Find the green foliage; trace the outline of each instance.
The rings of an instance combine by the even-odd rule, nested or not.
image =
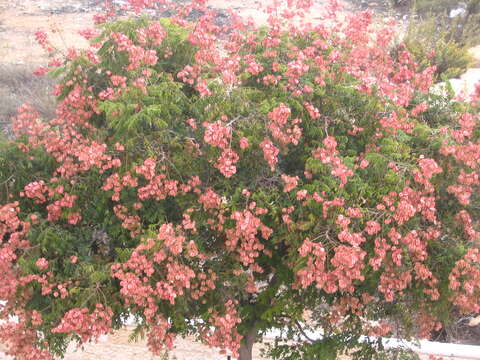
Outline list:
[[[122,141],[126,141],[133,136],[138,136],[139,134],[168,129],[175,130],[175,121],[179,116],[183,114],[183,109],[187,108],[187,98],[181,90],[181,85],[170,80],[159,78],[158,80],[152,79],[152,83],[148,88],[148,92],[145,96],[139,89],[133,88],[128,88],[124,95],[115,100],[102,102],[100,109],[106,114],[106,121],[109,128],[114,129],[114,133],[117,139]],[[141,109],[134,104],[135,100],[142,104]]]
[[[113,74],[126,77],[128,88],[124,96],[142,97],[141,91],[132,85],[132,81],[141,76],[141,71],[127,71],[123,68],[128,61],[128,53],[124,50],[119,50],[117,43],[111,37],[112,33],[124,33],[135,45],[139,45],[138,36],[136,30],[140,28],[146,28],[154,21],[143,16],[104,24],[102,34],[93,40],[92,43],[103,42],[98,52],[101,62],[93,66],[87,56],[81,56],[59,68],[50,72],[50,76],[59,79],[65,85],[58,99],[62,100],[73,89],[73,85],[66,85],[73,79],[77,78],[76,70],[80,65],[89,69],[84,77],[88,80],[88,87],[95,97],[112,85],[107,74],[98,69],[109,69]],[[149,80],[151,85],[149,97],[146,103],[151,106],[153,102],[163,99],[162,107],[146,110],[150,112],[154,111],[158,115],[166,115],[170,117],[180,111],[179,103],[185,95],[178,97],[179,88],[183,87],[187,96],[192,95],[192,90],[186,85],[178,83],[173,84],[172,75],[177,73],[187,65],[191,63],[196,50],[187,39],[188,34],[187,30],[171,22],[167,19],[158,20],[166,33],[165,39],[154,49],[158,58],[157,63],[150,70],[155,74]],[[112,104],[108,102],[102,105],[107,116],[114,110],[122,111],[124,118],[132,114],[137,118],[144,118],[145,113],[138,114],[132,104],[127,108],[123,107],[121,98]],[[122,130],[132,129],[138,120],[132,120],[126,124],[122,124]],[[98,125],[106,121],[102,115],[91,120]],[[155,126],[155,124],[149,124],[143,126]],[[125,131],[118,132],[125,135]]]

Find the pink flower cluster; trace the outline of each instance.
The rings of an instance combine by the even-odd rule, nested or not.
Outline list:
[[[222,201],[221,197],[210,188],[207,188],[204,192],[199,198],[198,202],[202,205],[204,209],[208,211],[210,210],[214,210],[219,209],[222,202]]]
[[[27,184],[24,189],[24,193],[26,197],[33,199],[35,199],[35,203],[43,203],[47,200],[44,194],[44,193],[48,192],[48,188],[45,186],[45,182],[42,180],[38,181],[37,181]]]
[[[122,205],[115,205],[113,209],[115,214],[122,222],[122,227],[130,231],[131,237],[135,237],[140,231],[141,218],[137,215],[130,215],[126,207]]]
[[[185,237],[181,235],[176,235],[172,224],[163,224],[160,228],[158,233],[157,238],[164,246],[167,249],[175,256],[180,254],[183,250],[184,242],[185,244]]]
[[[478,241],[480,238],[480,234],[474,228],[474,224],[469,213],[465,210],[461,210],[457,215],[456,218],[462,225],[464,229],[464,232],[467,238],[474,241]]]
[[[297,271],[297,282],[300,287],[305,288],[309,286],[313,283],[317,283],[317,287],[321,288],[328,278],[325,270],[326,256],[326,252],[321,244],[312,242],[308,238],[304,240],[302,246],[298,250],[299,255],[302,257],[308,256],[307,264],[306,267]]]
[[[270,166],[271,170],[273,172],[278,161],[278,159],[279,149],[275,146],[269,138],[264,138],[264,139],[260,144],[261,149],[262,147],[264,158]]]
[[[79,336],[82,342],[85,342],[91,340],[97,340],[100,335],[108,333],[111,331],[113,311],[109,307],[105,307],[101,304],[97,304],[94,310],[91,312],[86,308],[69,310],[62,319],[59,325],[52,330],[53,333],[60,333],[75,334]]]
[[[289,192],[296,188],[299,180],[299,178],[298,176],[292,177],[285,174],[282,174],[281,177],[283,181],[285,184],[283,192]]]
[[[459,175],[457,179],[457,184],[451,185],[447,188],[448,192],[455,195],[455,196],[461,205],[468,205],[472,194],[475,190],[480,188],[480,176],[478,172],[472,171],[467,173],[462,168]]]
[[[217,280],[217,276],[210,268],[206,273],[202,272],[197,275],[197,281],[192,283],[190,291],[191,291],[191,295],[193,299],[199,299],[204,296],[207,292],[215,289],[216,287],[215,281]]]
[[[431,183],[430,180],[435,174],[439,174],[443,171],[433,159],[428,159],[423,157],[418,160],[420,170],[413,171],[413,176],[415,181],[420,184],[424,185],[426,192],[430,193],[434,192],[434,187]]]
[[[44,258],[39,258],[35,263],[37,267],[41,270],[45,270],[48,266],[49,262]]]
[[[217,121],[213,123],[209,123],[205,122],[201,125],[205,128],[204,141],[210,145],[218,147],[222,149],[226,149],[232,136],[232,132],[231,128],[220,121]]]
[[[268,118],[271,120],[268,126],[273,138],[280,142],[282,144],[286,145],[291,143],[297,146],[300,138],[301,138],[302,132],[301,128],[297,124],[301,123],[301,119],[295,119],[291,120],[291,126],[288,122],[290,117],[291,111],[287,106],[282,103],[274,109],[268,114]]]
[[[307,110],[309,114],[312,119],[316,119],[320,117],[320,113],[318,109],[310,103],[308,102],[304,102],[304,106]]]
[[[19,282],[17,278],[17,273],[13,270],[15,261],[18,257],[15,254],[13,249],[6,247],[2,247],[0,250],[0,271],[2,275],[2,280],[0,283],[0,299],[9,299],[15,296]]]
[[[168,332],[171,326],[166,319],[161,316],[156,315],[155,319],[149,320],[149,330],[147,333],[147,345],[150,351],[155,355],[161,355],[164,348],[172,349],[175,336],[176,335]]]
[[[412,133],[414,126],[413,122],[408,121],[408,119],[404,117],[400,118],[397,112],[393,111],[390,115],[385,117],[381,118],[379,122],[383,129],[388,133],[396,134],[400,129],[406,133]]]
[[[318,148],[314,150],[312,156],[322,161],[323,164],[331,164],[333,168],[332,167],[331,174],[334,176],[339,178],[341,182],[340,187],[344,187],[347,182],[347,178],[353,175],[353,171],[346,166],[338,155],[337,147],[337,143],[334,137],[328,135],[323,141],[324,148]]]
[[[221,315],[217,313],[213,313],[210,321],[211,325],[215,327],[213,334],[205,336],[208,346],[217,347],[221,349],[221,353],[225,354],[229,349],[234,357],[238,357],[238,351],[240,347],[240,342],[242,338],[238,333],[237,326],[241,321],[240,317],[238,317],[234,301],[228,300],[225,304],[225,314]]]
[[[253,75],[257,75],[263,71],[264,69],[262,65],[256,61],[255,57],[252,55],[246,55],[244,58],[245,63],[247,67],[245,71],[250,73]]]
[[[4,205],[0,206],[0,240],[5,241],[9,240],[4,238],[6,234],[15,232],[19,228],[22,223],[20,219],[18,218],[18,214],[20,210],[19,206],[19,202],[14,202],[12,203],[8,203]]]
[[[452,298],[453,303],[458,306],[463,313],[480,312],[480,250],[477,248],[473,249],[469,249],[464,258],[458,261],[449,276],[450,283],[449,288],[455,292]]]
[[[300,256],[304,257],[308,256],[307,266],[297,271],[297,286],[305,288],[311,284],[316,282],[316,287],[323,290],[328,293],[334,293],[338,291],[348,292],[352,293],[354,289],[353,283],[356,279],[363,282],[364,278],[361,272],[364,267],[363,260],[367,253],[359,247],[355,247],[340,245],[334,248],[334,256],[329,260],[334,269],[330,271],[326,270],[327,262],[327,253],[323,246],[319,243],[315,243],[306,238],[299,250]]]
[[[55,221],[59,219],[61,217],[62,213],[62,208],[72,208],[74,205],[77,198],[77,196],[76,195],[72,195],[65,193],[61,199],[57,200],[50,204],[46,207],[48,211],[48,217],[47,217],[49,221]]]
[[[129,39],[127,35],[115,32],[110,34],[111,38],[117,45],[118,51],[123,51],[127,52],[129,58],[129,62],[125,69],[125,70],[130,71],[137,69],[143,65],[151,66],[156,64],[158,60],[155,50],[150,50],[145,48],[141,46],[134,45],[133,41]]]
[[[146,28],[137,29],[136,33],[137,39],[140,43],[145,46],[151,44],[151,46],[158,47],[162,42],[166,35],[166,33],[162,26],[159,22],[153,22]]]
[[[360,273],[364,267],[363,259],[364,259],[367,253],[359,247],[353,247],[341,245],[334,248],[335,254],[331,260],[331,264],[335,267],[331,273],[336,281],[338,281],[338,287],[329,282],[326,285],[325,291],[333,293],[338,290],[352,293],[354,290],[353,281],[357,280],[364,281],[364,276]]]
[[[236,173],[237,169],[235,165],[239,160],[238,154],[234,151],[230,149],[225,149],[219,157],[217,163],[213,166],[216,168],[227,178],[231,177]]]
[[[34,345],[39,343],[39,334],[33,326],[26,325],[30,323],[38,325],[41,320],[41,316],[36,311],[35,313],[22,310],[17,312],[18,321],[8,320],[0,324],[0,337],[4,343],[9,345],[5,351],[6,355],[14,356],[18,359],[27,360],[53,360],[53,357],[48,350],[42,349],[38,346]]]
[[[138,182],[136,177],[132,177],[130,173],[126,173],[120,180],[120,176],[118,173],[114,173],[106,179],[102,188],[102,189],[106,191],[113,190],[113,194],[111,198],[114,201],[118,202],[120,199],[120,194],[124,187],[128,186],[129,187],[138,187]]]
[[[399,296],[403,296],[403,290],[405,290],[412,281],[412,274],[407,272],[402,272],[401,269],[396,270],[395,268],[387,267],[380,277],[380,283],[377,289],[383,294],[386,301],[391,303],[394,299],[397,292]]]
[[[460,116],[458,123],[460,125],[460,129],[456,130],[452,130],[451,134],[454,139],[458,142],[462,142],[471,137],[476,126],[476,121],[475,116],[469,113],[465,113]]]
[[[236,226],[232,229],[228,229],[225,231],[227,236],[226,246],[229,251],[238,251],[239,259],[245,267],[253,264],[264,248],[264,246],[257,237],[257,233],[260,232],[265,240],[269,237],[272,231],[261,222],[261,220],[248,210],[244,210],[243,212],[237,211],[232,214],[231,218],[236,221]]]
[[[121,292],[129,302],[133,303],[145,309],[147,318],[154,318],[156,311],[155,298],[165,300],[174,305],[177,297],[184,295],[184,291],[192,287],[192,281],[196,276],[192,268],[175,260],[186,248],[188,255],[192,258],[200,255],[193,242],[186,243],[184,235],[177,235],[172,224],[163,224],[159,230],[156,239],[148,239],[134,250],[129,260],[123,265],[113,265],[114,276],[120,280]],[[209,288],[214,288],[214,283],[208,283]],[[196,295],[201,294],[203,289],[197,290]],[[162,272],[158,271],[160,265]],[[202,280],[207,279],[203,276]]]

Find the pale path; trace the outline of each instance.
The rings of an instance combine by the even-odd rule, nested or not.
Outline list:
[[[150,359],[155,360],[159,360],[162,358],[153,356],[148,352],[145,342],[141,340],[137,343],[128,342],[132,327],[118,331],[112,335],[103,337],[98,344],[87,344],[83,351],[76,349],[74,345],[70,346],[64,360],[146,360]],[[170,360],[225,360],[228,358],[224,355],[220,355],[217,350],[193,341],[193,338],[184,339],[180,338],[175,341],[175,349],[170,352]],[[480,359],[480,346],[479,351],[470,358],[457,358],[444,355],[443,359],[460,360]],[[254,360],[260,360],[265,359],[260,356],[260,345],[254,346]],[[0,354],[0,360],[11,360],[13,358]],[[348,360],[348,356],[341,356],[337,360]],[[429,356],[422,356],[422,360],[427,360]],[[446,348],[449,344],[440,344]]]

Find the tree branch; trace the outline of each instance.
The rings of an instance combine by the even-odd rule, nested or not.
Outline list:
[[[297,327],[302,334],[306,339],[312,343],[316,341],[312,339],[306,334],[298,320],[294,320],[294,322]]]

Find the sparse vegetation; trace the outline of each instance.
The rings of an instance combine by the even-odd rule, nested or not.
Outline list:
[[[477,44],[480,39],[480,0],[469,0],[465,2],[454,0],[392,0],[393,6],[398,9],[410,12],[409,22],[406,36],[404,40],[407,47],[421,67],[436,66],[436,80],[440,81],[446,78],[453,78],[457,77],[473,64],[473,59],[467,50],[470,46]]]
[[[42,76],[40,77],[33,74],[34,70],[33,66],[8,64],[0,64],[0,136],[6,137],[10,136],[10,132],[9,128],[10,118],[17,113],[17,108],[23,104],[29,104],[35,108],[44,118],[52,118],[55,113],[55,99],[51,92],[54,81],[48,77]]]

